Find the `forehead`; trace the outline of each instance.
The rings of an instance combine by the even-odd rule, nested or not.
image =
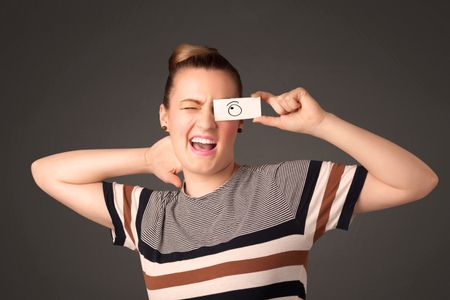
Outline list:
[[[205,101],[208,99],[237,97],[237,87],[231,75],[225,71],[213,69],[195,68],[186,68],[178,71],[174,78],[171,96],[172,101],[180,101],[186,99],[193,99],[201,101]]]

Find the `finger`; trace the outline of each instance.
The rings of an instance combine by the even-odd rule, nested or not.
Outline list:
[[[270,104],[276,113],[280,115],[287,114],[288,112],[288,111],[281,103],[278,97],[274,97],[269,104]]]
[[[171,173],[176,174],[180,173],[183,170],[181,165],[179,165],[175,167],[171,170]]]
[[[286,94],[282,94],[278,96],[276,96],[271,93],[263,91],[258,91],[250,95],[253,97],[261,97],[261,101],[262,100],[270,105],[276,113],[280,115],[284,115],[288,113],[290,110],[286,107],[282,106],[280,101],[284,96]]]
[[[274,96],[274,95],[269,92],[263,91],[258,91],[253,93],[252,92],[251,97],[261,97],[262,100],[267,102],[269,99],[270,98]]]
[[[181,188],[182,183],[180,178],[176,175],[172,173],[169,173],[166,178],[166,182],[172,184],[178,188]]]
[[[276,96],[269,92],[262,91],[258,91],[252,94],[251,93],[252,97],[261,97],[261,101],[262,100],[267,103],[271,105],[272,105],[277,102],[276,99],[280,96]]]
[[[278,98],[279,100],[279,96],[276,96],[268,92],[262,91],[258,91],[256,92],[251,94],[252,97],[261,97],[261,99],[270,105],[277,114],[282,115],[287,113],[286,109],[282,107],[279,103]]]
[[[254,118],[253,121],[255,123],[260,123],[264,125],[280,128],[280,126],[281,122],[279,117],[266,116],[262,116],[260,117]]]
[[[298,100],[294,97],[290,96],[292,97],[285,97],[281,102],[281,106],[286,110],[289,112],[296,111],[301,105]]]
[[[295,105],[295,98],[289,93],[283,93],[275,98],[276,102],[281,106],[286,113],[289,113],[297,109],[297,108]]]

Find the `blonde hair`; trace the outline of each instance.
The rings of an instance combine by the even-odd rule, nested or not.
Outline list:
[[[235,82],[239,93],[238,97],[242,97],[242,83],[238,71],[232,66],[230,62],[221,55],[216,48],[209,47],[202,45],[196,45],[184,43],[175,47],[169,59],[169,74],[166,83],[163,101],[164,107],[169,108],[169,97],[173,84],[173,80],[177,72],[181,69],[190,67],[222,70],[228,72]]]

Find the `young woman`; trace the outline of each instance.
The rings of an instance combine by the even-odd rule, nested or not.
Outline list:
[[[65,152],[38,159],[32,165],[32,174],[38,186],[48,194],[84,217],[110,228],[114,245],[125,246],[139,253],[149,299],[207,298],[256,299],[287,297],[306,299],[308,253],[315,241],[328,231],[337,228],[347,230],[355,214],[393,207],[423,198],[437,185],[438,177],[425,163],[408,151],[383,138],[356,126],[323,109],[303,87],[279,95],[258,91],[250,96],[260,97],[276,111],[277,117],[263,116],[252,120],[254,122],[298,133],[308,134],[328,141],[352,156],[361,164],[347,165],[334,162],[302,159],[255,166],[236,164],[234,157],[235,140],[244,125],[242,121],[214,121],[212,99],[242,97],[242,86],[238,72],[216,49],[203,46],[180,44],[169,59],[169,72],[163,102],[160,107],[160,124],[169,135],[147,148],[82,150]],[[176,186],[178,190],[158,191],[144,187],[104,181],[108,178],[139,173],[152,173],[165,182]],[[184,182],[176,175],[181,172],[184,176]]]

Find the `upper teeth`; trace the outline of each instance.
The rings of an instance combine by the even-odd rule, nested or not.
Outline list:
[[[212,140],[196,137],[194,137],[191,141],[195,143],[210,144],[215,144],[216,142]]]

